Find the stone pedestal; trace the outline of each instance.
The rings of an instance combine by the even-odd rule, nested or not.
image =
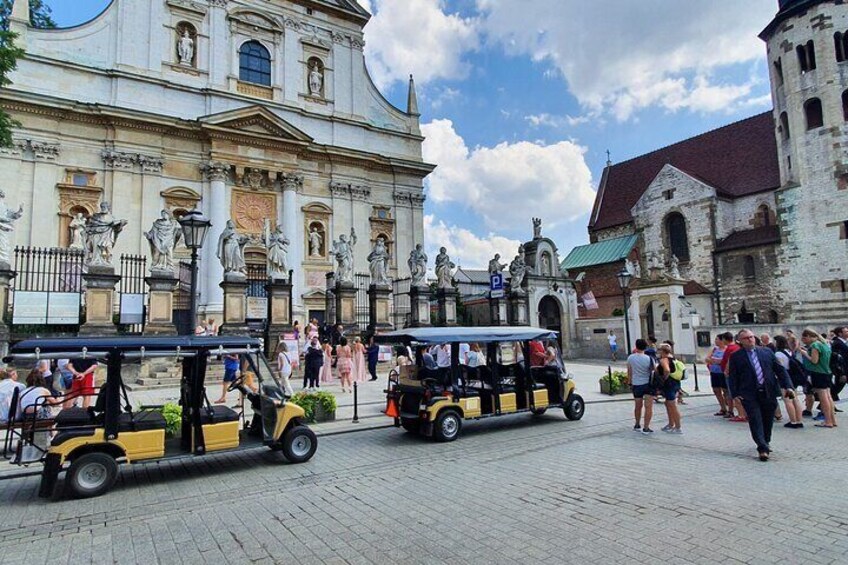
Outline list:
[[[240,334],[247,335],[249,330],[246,322],[247,306],[247,292],[248,284],[245,278],[230,278],[223,281],[219,285],[223,290],[224,307],[223,318],[223,323],[219,329],[219,334],[226,335]]]
[[[527,294],[523,292],[512,292],[509,297],[509,321],[510,325],[519,326],[525,326],[529,325]]]
[[[374,332],[390,331],[394,328],[390,317],[390,295],[392,290],[390,286],[386,286],[371,284],[368,291],[369,303],[369,329]]]
[[[179,282],[174,276],[153,275],[144,279],[149,288],[149,298],[147,314],[147,322],[144,327],[144,335],[177,335],[177,329],[173,321],[173,296]]]
[[[441,288],[437,290],[438,314],[438,322],[440,326],[454,326],[458,325],[457,316],[457,303],[458,291],[453,288]]]
[[[117,327],[113,321],[113,309],[115,294],[115,288],[121,277],[114,274],[114,267],[89,267],[88,273],[82,275],[85,284],[86,322],[80,327],[79,335],[95,336],[100,335],[113,335],[117,333]]]
[[[267,321],[268,325],[269,341],[269,345],[275,344],[281,334],[292,330],[292,295],[293,287],[291,281],[279,279],[274,279],[264,286],[267,294],[268,308]]]
[[[409,291],[410,301],[410,316],[411,320],[410,327],[427,327],[431,325],[430,306],[430,287],[426,286],[412,286]]]
[[[10,333],[10,329],[6,322],[9,308],[9,290],[10,282],[16,277],[16,272],[12,271],[7,264],[0,264],[0,357],[5,356],[8,352]]]
[[[507,300],[502,297],[497,298],[489,298],[491,326],[504,326],[509,325]]]
[[[352,282],[345,282],[337,281],[335,288],[335,321],[336,325],[341,324],[346,330],[357,326],[356,313],[356,298],[357,290]]]

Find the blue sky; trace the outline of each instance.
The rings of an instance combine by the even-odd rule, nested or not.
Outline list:
[[[587,242],[588,213],[609,151],[613,162],[625,160],[771,108],[764,44],[755,37],[777,10],[777,0],[712,0],[708,2],[661,0],[359,0],[374,16],[365,31],[367,61],[373,78],[390,101],[405,108],[408,73],[414,73],[418,89],[426,159],[440,166],[427,182],[426,225],[428,249],[444,244],[463,267],[483,267],[494,252],[511,258],[518,243],[531,237],[531,216],[544,219],[543,233],[555,240],[563,257],[573,247]],[[109,0],[47,0],[59,25],[72,25],[92,18]]]

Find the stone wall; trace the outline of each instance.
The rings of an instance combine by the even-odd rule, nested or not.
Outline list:
[[[777,268],[777,260],[775,246],[762,246],[754,248],[745,249],[722,253],[719,257],[719,269],[721,305],[723,321],[734,321],[733,316],[739,312],[744,304],[747,311],[754,314],[758,322],[779,322],[781,318],[779,305],[776,297],[779,293],[779,284],[774,275]],[[750,265],[744,265],[748,260],[753,264],[754,270],[750,273]]]
[[[607,337],[610,330],[614,331],[618,339],[619,359],[626,356],[626,340],[623,316],[613,318],[591,319],[580,319],[576,321],[576,334],[572,351],[572,357],[592,359],[610,359],[609,343]]]

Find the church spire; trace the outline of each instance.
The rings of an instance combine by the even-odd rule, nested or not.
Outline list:
[[[414,80],[412,74],[410,74],[409,83],[408,99],[407,110],[406,114],[418,116],[420,115],[418,107],[417,97]]]

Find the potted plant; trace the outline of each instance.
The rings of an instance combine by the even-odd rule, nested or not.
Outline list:
[[[329,392],[321,391],[315,392],[298,392],[289,400],[304,409],[306,421],[313,422],[334,421],[337,407],[337,402],[335,396]]]
[[[630,389],[626,383],[627,381],[627,375],[626,371],[613,371],[611,375],[608,373],[603,374],[599,379],[600,391],[603,394],[611,395],[627,393]]]

